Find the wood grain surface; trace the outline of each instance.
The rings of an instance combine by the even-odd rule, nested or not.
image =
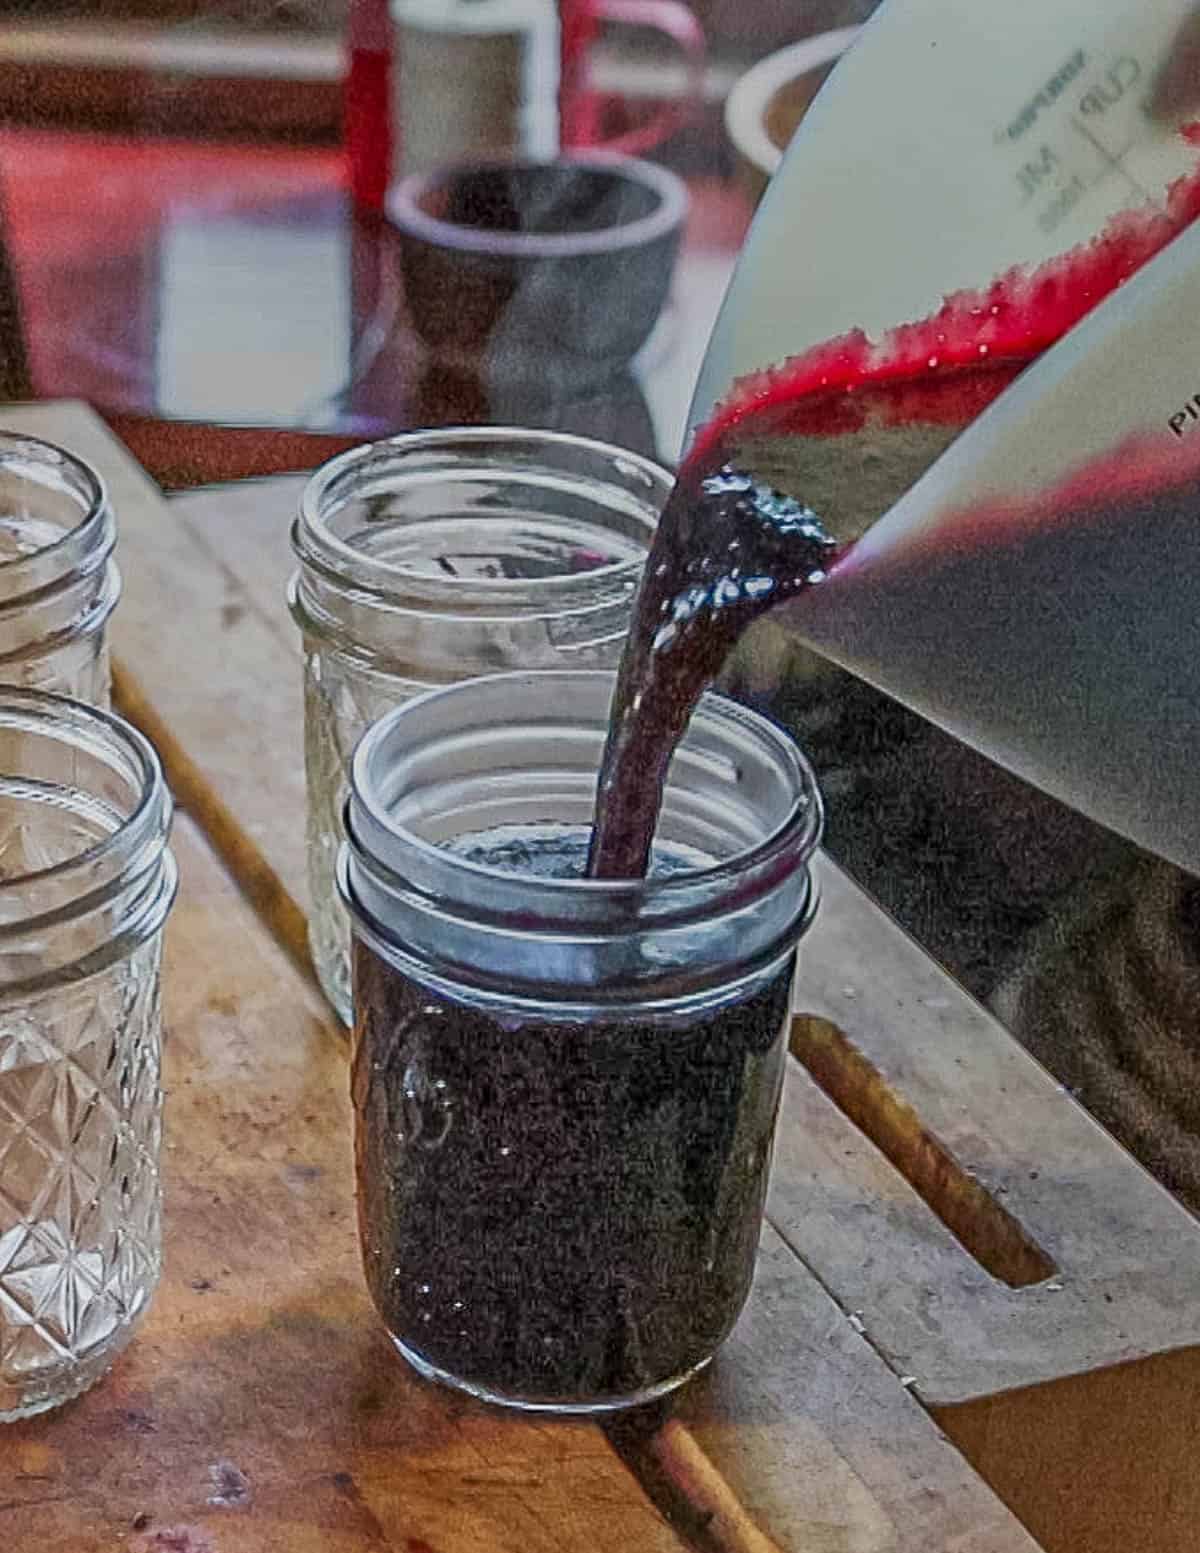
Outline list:
[[[843,875],[824,871],[822,912],[798,987],[792,1050],[815,1064],[855,1121],[810,1082],[787,1083],[768,1210],[773,1223],[844,1309],[856,1313],[872,1342],[976,1467],[1049,1549],[1090,1553],[1192,1553],[1200,1514],[1200,1481],[1192,1468],[1200,1438],[1200,1225],[1096,1124],[1050,1076]],[[989,1271],[952,1231],[957,1210],[973,1204],[975,1247],[994,1246],[1013,1224],[1050,1265],[1038,1281],[1008,1280]],[[910,1154],[933,1138],[954,1169],[925,1182],[925,1197],[884,1158],[899,1100]],[[830,1028],[853,1059],[841,1065],[820,1049]]]

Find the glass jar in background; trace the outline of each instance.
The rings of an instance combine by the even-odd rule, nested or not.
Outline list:
[[[620,448],[574,436],[518,429],[480,427],[411,434],[356,449],[319,468],[306,487],[292,540],[301,565],[291,584],[289,603],[304,637],[309,935],[316,970],[327,996],[346,1024],[350,1021],[349,928],[334,882],[349,761],[361,733],[381,715],[420,691],[466,678],[509,670],[616,667],[646,551],[672,482],[664,468]]]
[[[107,707],[110,695],[110,671],[105,627],[120,594],[120,577],[112,558],[116,535],[113,515],[101,477],[81,460],[50,444],[17,434],[0,432],[0,682],[48,691]]]
[[[809,867],[823,818],[813,773],[789,737],[756,714],[717,696],[702,700],[670,767],[649,880],[591,881],[582,876],[614,676],[567,672],[472,681],[409,702],[371,728],[355,755],[339,881],[353,917],[355,1019],[352,1066],[359,1221],[368,1287],[399,1352],[423,1374],[509,1406],[581,1413],[631,1406],[672,1390],[707,1362],[732,1328],[751,1287],[784,1066],[796,946],[816,907]]]
[[[167,845],[172,803],[151,744],[120,719],[69,699],[0,687],[0,1420],[26,1417],[70,1399],[98,1380],[125,1346],[152,1296],[160,1270],[160,967],[162,928],[176,888],[176,869]]]

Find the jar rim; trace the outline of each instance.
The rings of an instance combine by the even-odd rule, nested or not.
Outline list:
[[[81,537],[87,542],[98,525],[102,526],[109,509],[108,491],[103,477],[85,460],[54,443],[21,433],[0,430],[0,471],[23,455],[69,475],[68,489],[83,502],[79,521],[63,530],[59,537],[27,554],[0,559],[0,570],[28,566],[30,562],[40,562],[45,558],[62,556],[73,541],[78,548]]]
[[[109,833],[77,853],[52,865],[0,879],[0,903],[29,886],[67,878],[74,871],[91,870],[119,854],[134,854],[162,820],[168,801],[161,763],[152,744],[140,731],[115,714],[77,700],[37,690],[0,685],[0,727],[49,736],[54,728],[69,728],[119,749],[131,762],[139,790],[137,800],[127,816]],[[0,921],[0,934],[15,926],[22,932],[28,931],[29,918],[16,925]]]
[[[595,171],[636,185],[657,199],[653,209],[636,219],[618,222],[603,229],[552,233],[504,232],[475,226],[432,215],[422,202],[450,177],[471,173],[502,172],[544,166],[536,161],[514,162],[494,157],[481,157],[458,166],[442,166],[408,175],[391,190],[386,201],[388,219],[398,230],[435,246],[482,257],[528,259],[570,259],[622,251],[655,242],[681,225],[687,213],[688,197],[685,184],[677,175],[661,165],[599,149],[573,151],[553,166]]]
[[[562,572],[526,579],[474,577],[467,579],[440,578],[366,554],[331,531],[324,508],[338,488],[351,483],[354,476],[387,459],[463,453],[467,458],[488,451],[513,458],[512,473],[520,475],[523,466],[515,461],[521,452],[559,454],[573,451],[610,462],[615,474],[627,473],[637,478],[645,490],[647,503],[660,496],[655,515],[671,489],[673,477],[663,466],[640,454],[603,441],[568,433],[513,426],[458,426],[411,432],[359,445],[329,459],[311,474],[301,495],[298,517],[292,527],[292,546],[303,566],[312,568],[332,582],[351,585],[381,599],[411,598],[425,610],[444,603],[448,614],[468,600],[500,606],[527,599],[534,608],[552,602],[559,608],[577,594],[586,601],[597,587],[636,582],[644,563],[644,554],[575,573]],[[587,472],[546,464],[546,471],[568,480],[586,480]],[[650,523],[646,535],[647,550],[654,526]],[[525,466],[531,474],[539,468],[533,461]]]
[[[361,738],[352,757],[346,827],[351,851],[370,860],[371,871],[402,890],[410,887],[406,871],[394,865],[397,850],[408,850],[441,877],[463,881],[463,898],[469,898],[470,882],[505,882],[528,899],[545,902],[547,922],[557,918],[555,907],[570,901],[618,906],[622,918],[682,919],[695,909],[697,891],[707,896],[748,876],[771,872],[771,865],[791,856],[807,862],[819,843],[825,816],[814,769],[792,738],[768,719],[726,697],[709,692],[702,697],[692,719],[748,734],[782,762],[792,780],[795,796],[787,815],[751,847],[704,867],[659,878],[619,879],[537,878],[479,863],[428,841],[395,820],[380,786],[380,770],[403,737],[403,724],[438,700],[525,681],[535,693],[541,680],[572,681],[581,693],[602,683],[611,687],[615,675],[605,670],[513,671],[460,682],[415,695],[376,721]],[[679,744],[685,749],[694,730],[690,727]]]
[[[0,646],[0,667],[46,656],[71,642],[103,628],[119,602],[123,586],[122,574],[111,554],[100,556],[99,565],[71,573],[74,582],[82,578],[94,579],[90,598],[84,608],[65,624],[47,633],[39,619],[38,611],[51,609],[67,595],[69,585],[62,582],[50,583],[30,593],[0,603],[0,632],[6,626],[27,624],[30,628],[29,636],[14,647]]]

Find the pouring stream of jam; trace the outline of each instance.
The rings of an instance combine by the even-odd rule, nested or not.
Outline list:
[[[836,583],[837,568],[863,525],[830,523],[824,495],[856,484],[848,467],[832,480],[812,467],[814,438],[852,442],[862,432],[907,439],[914,477],[1029,364],[1200,216],[1200,169],[1171,186],[1164,205],[1121,214],[1095,240],[1030,271],[1014,269],[983,290],[955,293],[929,318],[896,328],[875,344],[856,330],[740,381],[694,441],[661,518],[645,571],[618,677],[598,790],[588,871],[592,878],[636,878],[646,872],[668,764],[700,695],[714,681],[735,642],[757,618],[812,586]],[[820,515],[785,491],[813,496],[821,488]],[[1183,133],[1198,145],[1200,134],[1194,125]]]

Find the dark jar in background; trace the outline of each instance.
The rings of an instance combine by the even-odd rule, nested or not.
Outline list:
[[[703,701],[673,762],[657,838],[657,873],[644,881],[585,881],[581,876],[614,676],[601,672],[554,672],[479,679],[410,701],[369,730],[354,758],[339,883],[353,921],[355,1014],[353,1072],[360,1235],[370,1293],[400,1352],[423,1374],[510,1406],[584,1412],[629,1406],[672,1390],[707,1362],[733,1326],[750,1290],[780,1092],[796,947],[815,910],[809,863],[821,830],[821,805],[810,769],[787,737],[755,714],[714,696]]]

